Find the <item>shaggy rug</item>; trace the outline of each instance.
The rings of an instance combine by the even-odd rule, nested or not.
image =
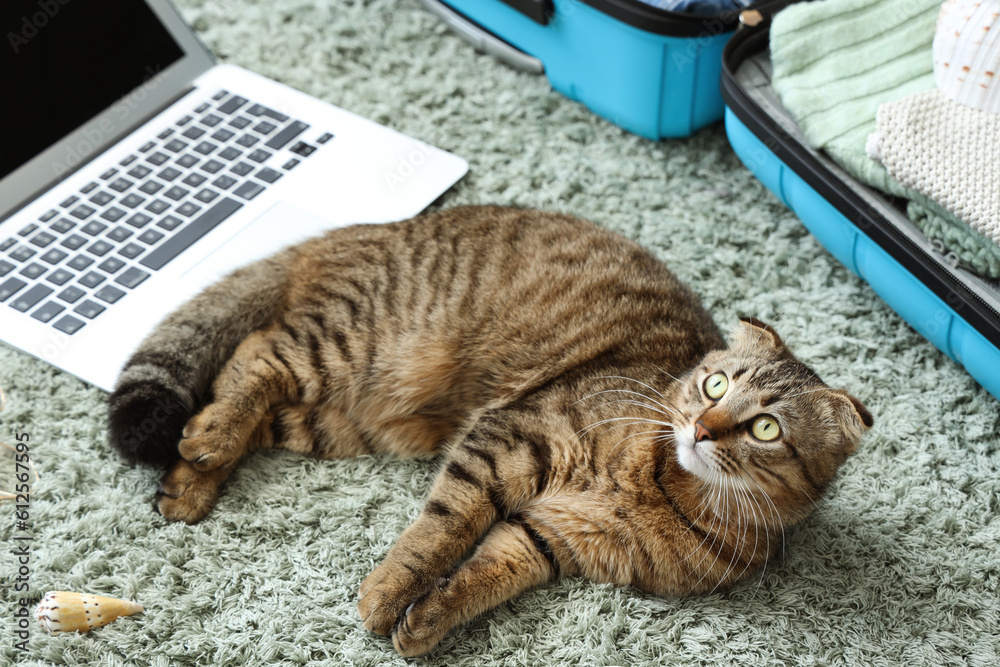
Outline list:
[[[809,521],[785,534],[783,554],[758,575],[727,592],[677,599],[568,578],[503,605],[448,636],[437,651],[417,664],[478,665],[1000,665],[1000,405],[957,366],[911,329],[862,282],[838,264],[732,154],[720,125],[687,139],[653,142],[627,133],[550,90],[544,78],[519,73],[471,50],[412,0],[180,0],[182,10],[220,60],[252,69],[465,157],[472,170],[438,205],[498,203],[559,210],[595,220],[648,246],[699,292],[725,329],[744,313],[772,322],[794,350],[831,384],[847,387],[868,405],[877,423]],[[161,470],[124,466],[106,444],[105,393],[15,350],[0,347],[0,383],[8,399],[0,418],[0,440],[13,445],[16,433],[27,433],[40,477],[30,496],[29,591],[19,593],[14,503],[2,501],[3,576],[0,591],[0,664],[49,665],[403,665],[388,640],[365,631],[355,608],[358,586],[420,509],[436,470],[434,462],[377,458],[319,462],[284,454],[255,455],[235,474],[212,513],[196,526],[169,524],[150,510]],[[147,611],[84,635],[46,636],[32,620],[27,654],[14,649],[20,597],[34,604],[48,590],[79,590],[138,600]]]

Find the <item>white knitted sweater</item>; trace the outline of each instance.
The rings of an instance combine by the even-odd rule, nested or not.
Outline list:
[[[931,198],[1000,246],[1000,115],[986,113],[955,102],[936,89],[914,94],[880,106],[877,113],[877,132],[869,137],[867,149],[870,158],[881,161],[892,177],[902,184]]]

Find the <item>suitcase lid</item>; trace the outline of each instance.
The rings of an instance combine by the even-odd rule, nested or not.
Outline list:
[[[735,30],[739,24],[740,10],[705,15],[663,10],[640,0],[581,0],[585,4],[628,25],[653,34],[674,37],[694,37],[715,35]],[[542,25],[558,19],[560,8],[555,6],[553,0],[500,0]],[[774,5],[787,5],[791,0],[761,0],[752,4],[752,8],[767,12]]]
[[[708,34],[712,35],[735,30],[739,23],[739,11],[728,12],[715,15],[701,15],[667,11],[637,0],[582,0],[587,4],[607,15],[639,29],[655,34],[678,37],[695,37]]]

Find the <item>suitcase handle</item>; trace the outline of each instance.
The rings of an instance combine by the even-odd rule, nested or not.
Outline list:
[[[544,65],[540,60],[523,52],[492,34],[438,0],[419,0],[431,12],[438,16],[451,30],[477,50],[492,56],[514,68],[530,73],[537,74],[544,74]]]

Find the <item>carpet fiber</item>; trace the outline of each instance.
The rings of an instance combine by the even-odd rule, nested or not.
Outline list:
[[[684,599],[664,598],[571,578],[526,594],[456,631],[422,664],[739,665],[1000,665],[1000,406],[959,367],[931,346],[817,244],[796,219],[749,174],[730,151],[721,126],[710,127],[690,139],[653,142],[626,133],[551,91],[545,80],[513,71],[463,45],[412,0],[182,0],[182,10],[220,60],[245,66],[468,158],[472,171],[440,204],[500,203],[560,210],[592,219],[646,244],[698,290],[725,329],[742,313],[772,321],[794,350],[831,384],[847,387],[868,405],[877,423],[809,521],[786,534],[783,557],[729,592]],[[122,465],[106,443],[105,394],[20,352],[0,347],[0,383],[9,398],[0,419],[0,439],[13,445],[16,432],[27,432],[41,478],[30,499],[30,599],[33,606],[47,590],[80,590],[139,600],[147,611],[85,635],[46,636],[32,620],[28,654],[14,651],[16,559],[4,555],[0,595],[0,664],[201,665],[404,665],[387,640],[364,631],[355,608],[357,587],[417,513],[434,476],[434,462],[375,458],[319,462],[283,454],[254,456],[234,475],[213,513],[194,527],[167,523],[150,509],[160,470]],[[0,535],[6,545],[15,543],[13,503],[5,502]]]

